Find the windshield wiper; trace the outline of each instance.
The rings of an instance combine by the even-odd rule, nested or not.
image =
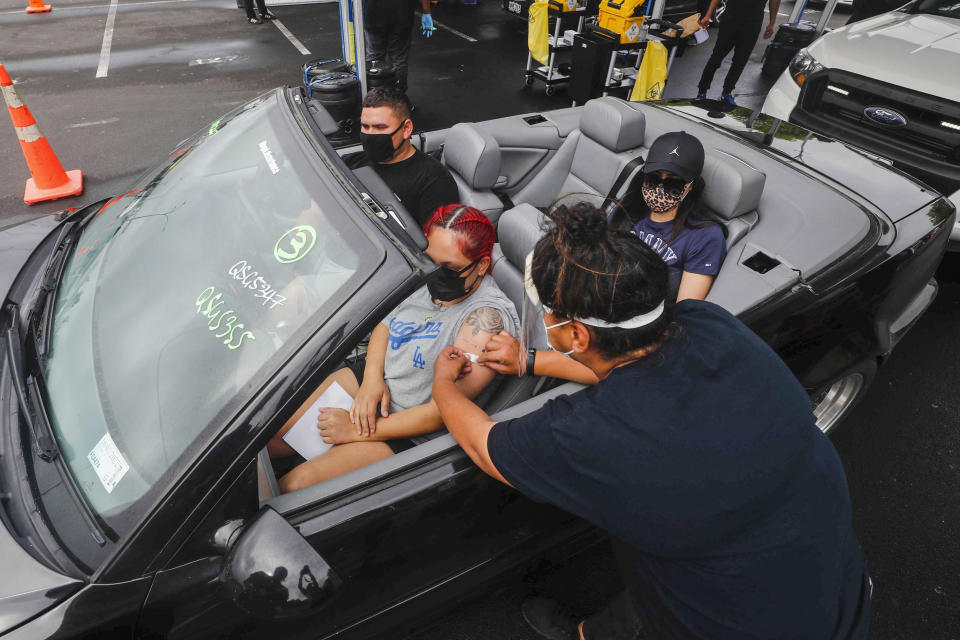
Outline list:
[[[48,260],[37,297],[30,311],[28,327],[33,327],[34,339],[38,328],[42,339],[37,343],[39,357],[46,357],[49,346],[49,336],[51,331],[53,302],[54,298],[51,294],[56,291],[59,282],[62,277],[63,270],[77,234],[83,225],[77,222],[65,223],[56,248]],[[34,325],[39,320],[39,326]]]
[[[13,384],[23,416],[33,437],[36,454],[40,459],[49,462],[55,460],[59,455],[59,449],[50,432],[39,434],[37,426],[38,419],[32,403],[28,401],[28,384],[32,392],[35,386],[32,376],[27,376],[26,386],[22,377],[25,370],[23,353],[21,345],[18,323],[18,316],[19,310],[17,305],[11,304],[7,306],[7,311],[10,316],[10,324],[7,330],[7,354],[11,369]]]
[[[7,330],[7,353],[11,370],[11,376],[22,414],[33,437],[35,452],[38,458],[46,462],[64,463],[48,417],[45,410],[35,375],[26,371],[21,343],[18,318],[19,310],[18,305],[10,303],[7,308],[10,318],[10,324]],[[95,542],[100,546],[106,544],[104,533],[97,523],[96,517],[82,496],[69,470],[63,464],[60,469],[63,484],[76,503],[82,519],[87,526]],[[42,431],[37,428],[42,425]]]

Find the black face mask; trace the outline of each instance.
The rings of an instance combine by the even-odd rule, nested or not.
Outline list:
[[[464,268],[458,271],[445,267],[441,267],[427,283],[428,290],[433,300],[444,302],[454,301],[467,295],[466,278],[460,277],[477,264],[479,259],[474,261]]]
[[[399,148],[394,146],[392,137],[404,126],[406,120],[404,120],[397,129],[390,133],[376,134],[361,133],[362,146],[368,157],[371,162],[380,163],[387,161],[394,156]]]

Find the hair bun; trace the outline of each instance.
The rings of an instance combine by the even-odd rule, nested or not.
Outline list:
[[[564,205],[555,206],[550,213],[550,217],[557,227],[558,236],[563,237],[568,245],[593,245],[603,240],[609,232],[605,214],[599,209],[586,202],[580,202],[570,206]]]

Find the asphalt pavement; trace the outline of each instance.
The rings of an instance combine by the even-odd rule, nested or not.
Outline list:
[[[307,60],[340,56],[336,3],[270,4],[281,21],[250,26],[233,0],[48,0],[55,8],[50,14],[26,15],[26,0],[0,0],[0,58],[66,169],[84,170],[84,196],[27,207],[21,200],[27,172],[11,126],[0,123],[0,229],[21,220],[97,200],[124,190],[179,142],[234,107],[273,87],[300,82],[300,65]],[[872,639],[960,639],[960,562],[955,534],[960,530],[958,467],[960,463],[960,332],[960,255],[949,256],[937,275],[942,285],[937,300],[880,371],[869,394],[833,438],[848,472],[856,527],[876,584]],[[411,54],[410,93],[417,106],[415,124],[424,129],[570,105],[565,93],[545,97],[542,86],[521,89],[526,52],[526,23],[501,11],[494,0],[482,0],[477,8],[444,1],[433,10],[439,29],[429,41],[416,34]],[[485,638],[534,638],[519,618],[518,603],[529,592],[547,593],[577,604],[586,614],[617,588],[616,566],[602,545],[520,581],[498,583],[441,620],[427,621],[417,640]],[[675,60],[665,96],[690,97],[713,42],[709,41]],[[759,41],[735,93],[740,104],[758,108],[770,84],[758,71],[765,42]],[[713,94],[718,92],[727,63],[717,72]],[[788,16],[793,3],[784,2],[779,20]],[[830,24],[841,25],[847,16],[837,14]]]

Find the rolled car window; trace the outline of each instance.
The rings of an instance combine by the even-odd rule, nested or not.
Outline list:
[[[375,267],[377,249],[344,212],[343,194],[333,194],[305,157],[279,112],[286,107],[266,95],[219,120],[178,149],[141,186],[106,204],[84,230],[64,271],[54,310],[50,355],[46,367],[51,418],[66,461],[92,507],[116,529],[132,507],[171,474],[178,461],[190,456],[208,424],[303,325],[319,326]]]

